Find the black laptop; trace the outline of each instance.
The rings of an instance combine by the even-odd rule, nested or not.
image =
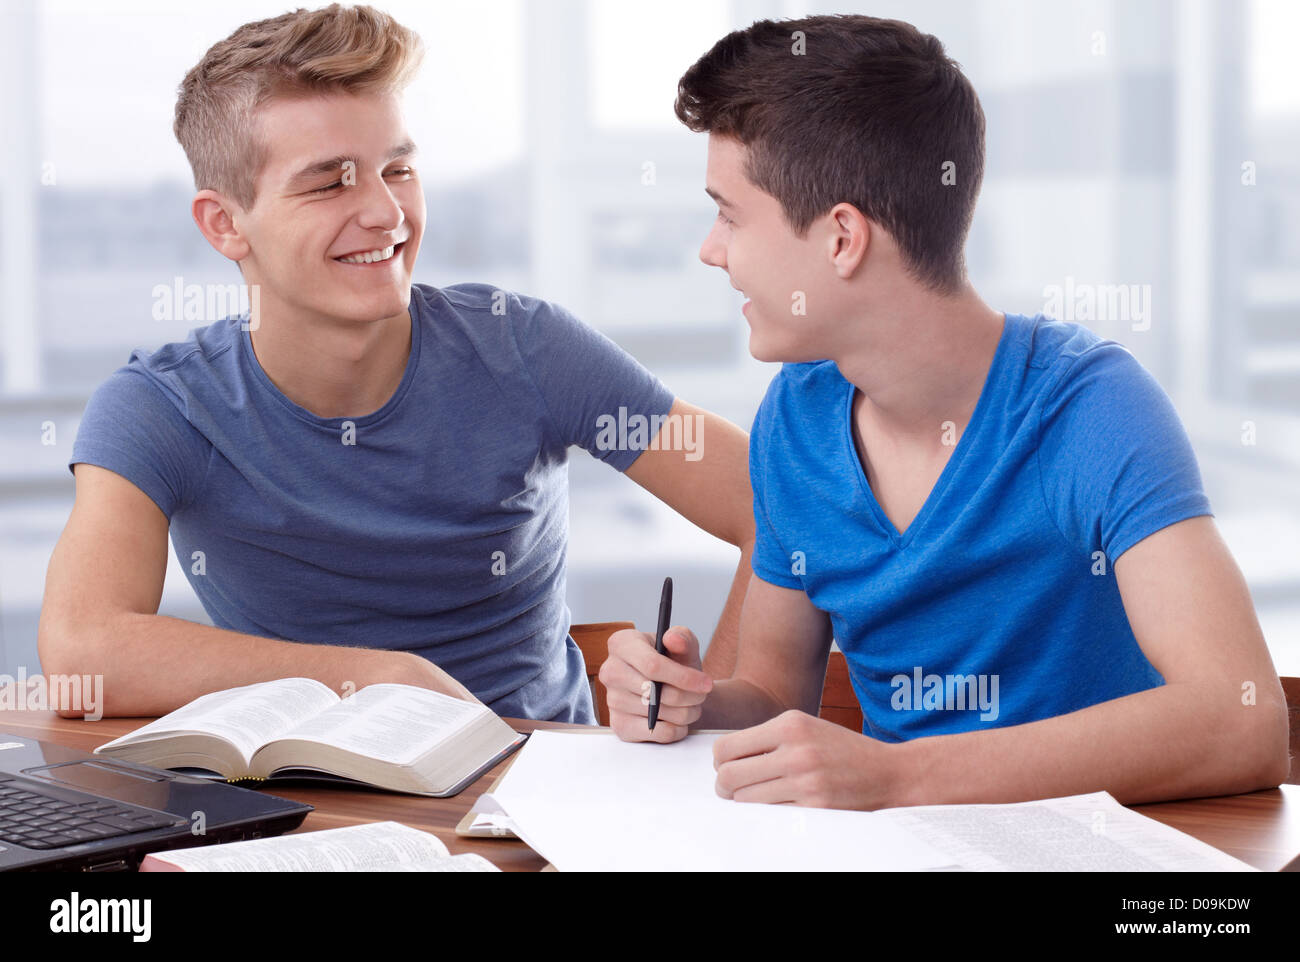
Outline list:
[[[135,870],[146,854],[163,850],[277,835],[298,827],[313,807],[254,791],[126,761],[105,758],[60,745],[0,732],[0,871],[26,869],[92,871]]]

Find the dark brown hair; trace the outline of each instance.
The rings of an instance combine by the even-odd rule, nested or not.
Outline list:
[[[931,289],[950,294],[965,284],[964,248],[983,174],[985,121],[975,90],[937,39],[904,22],[855,15],[825,15],[795,20],[759,21],[718,41],[679,81],[675,113],[692,130],[734,137],[747,147],[746,173],[752,183],[777,199],[794,233],[803,238],[814,220],[842,201],[852,204],[895,237],[913,274]]]

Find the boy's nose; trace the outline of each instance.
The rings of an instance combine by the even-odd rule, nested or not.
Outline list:
[[[725,246],[717,238],[717,229],[710,231],[699,251],[699,258],[707,265],[726,269]]]

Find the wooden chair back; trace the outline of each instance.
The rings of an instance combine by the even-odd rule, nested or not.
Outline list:
[[[820,718],[830,721],[860,733],[863,727],[863,716],[858,698],[853,688],[845,655],[840,650],[832,650],[829,655],[819,714]]]
[[[597,676],[601,666],[607,658],[609,637],[616,631],[635,628],[635,623],[628,621],[579,624],[570,626],[569,633],[581,651],[584,659],[587,679],[590,686],[599,724],[606,727],[609,723],[609,713],[606,696],[606,689]]]
[[[1286,784],[1300,784],[1300,677],[1281,677],[1288,714],[1290,735],[1289,742],[1291,761],[1291,769]]]

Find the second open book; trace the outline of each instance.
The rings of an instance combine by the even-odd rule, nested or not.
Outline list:
[[[396,684],[372,684],[342,699],[326,685],[308,678],[287,678],[208,694],[97,749],[96,753],[158,767],[223,776],[226,780],[296,778],[355,781],[391,790],[441,797],[454,794],[525,740],[485,706],[416,687]]]

